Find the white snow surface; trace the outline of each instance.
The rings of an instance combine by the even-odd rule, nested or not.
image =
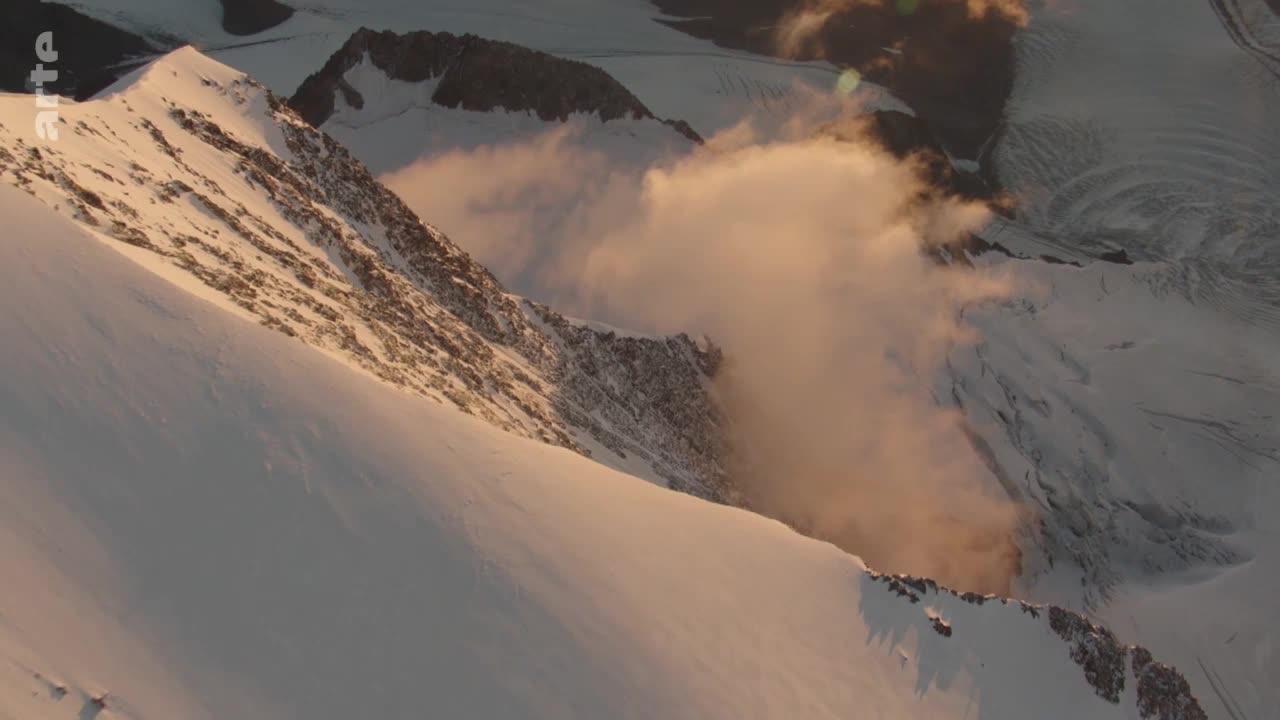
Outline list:
[[[1189,298],[1179,290],[1179,268],[1160,262],[1127,266],[1096,262],[1082,268],[1013,260],[1028,293],[1013,302],[970,309],[965,315],[981,332],[982,342],[953,352],[937,394],[963,408],[973,430],[984,440],[1006,486],[1046,521],[1039,548],[1025,558],[1019,595],[1082,609],[1108,626],[1124,641],[1141,644],[1185,672],[1210,717],[1264,718],[1280,704],[1280,640],[1274,623],[1274,598],[1280,591],[1280,419],[1280,340],[1269,329]]]
[[[912,605],[866,575],[859,560],[760,517],[657,488],[571,453],[513,436],[380,381],[199,299],[115,251],[104,239],[9,186],[0,189],[0,211],[8,220],[0,254],[0,577],[0,717],[73,718],[632,717],[1133,718],[1132,696],[1115,706],[1097,697],[1046,622],[998,601],[975,606],[943,594]],[[945,618],[955,632],[947,639],[930,628],[930,615]],[[90,700],[105,694],[105,711]]]
[[[1002,182],[1025,200],[1019,222],[1060,246],[1098,251],[1122,246],[1139,259],[1171,259],[1190,265],[1203,279],[1196,292],[1240,314],[1280,325],[1280,220],[1276,213],[1276,188],[1280,180],[1280,137],[1274,131],[1280,119],[1280,21],[1262,0],[1076,0],[1070,3],[1037,3],[1029,27],[1017,37],[1017,81],[1007,110],[1008,126],[994,154]]]
[[[1280,113],[1280,22],[1262,0],[1036,3],[1029,27],[1017,36],[1017,80],[1008,109],[1008,128],[994,154],[1000,178],[1023,199],[1016,222],[995,224],[986,236],[1029,256],[1045,253],[1080,262],[1117,247],[1142,262],[1132,267],[1096,263],[1085,268],[1025,266],[1045,292],[1014,306],[975,313],[986,342],[953,361],[941,395],[955,389],[976,431],[989,443],[1002,472],[1031,505],[1058,519],[1025,580],[1024,595],[1090,610],[1128,641],[1139,641],[1185,671],[1210,717],[1243,720],[1272,717],[1280,705],[1280,642],[1273,614],[1280,576],[1277,518],[1280,514],[1280,274],[1275,188],[1280,177],[1280,150],[1275,129]]]
[[[121,715],[285,717],[410,716],[426,707],[471,716],[562,716],[929,717],[1125,717],[1133,705],[1096,703],[1062,644],[1015,610],[930,599],[957,628],[949,640],[930,631],[924,612],[866,581],[854,561],[760,519],[655,491],[579,458],[509,437],[396,391],[193,300],[2,187],[6,217],[30,217],[31,227],[5,236],[0,463],[20,469],[2,476],[3,574],[40,581],[0,587],[0,703],[0,716],[76,717],[87,693],[111,689]],[[1270,295],[1274,233],[1274,84],[1259,63],[1230,46],[1205,2],[1080,3],[1079,11],[1036,20],[1020,40],[1020,78],[999,160],[1005,181],[1036,199],[1030,214],[995,238],[1021,251],[1086,260],[1085,250],[1121,246],[1161,262],[1083,268],[1017,263],[1041,288],[1020,302],[971,310],[985,341],[955,355],[938,394],[958,400],[1011,486],[1060,522],[1029,558],[1023,593],[1084,609],[1185,672],[1212,719],[1259,720],[1280,707],[1280,643],[1271,614],[1278,582],[1280,375]],[[750,111],[790,112],[768,88],[835,82],[826,66],[779,64],[711,47],[652,22],[648,2],[481,0],[463,5],[324,0],[247,45],[210,52],[287,95],[359,26],[473,32],[600,64],[661,116],[688,120],[705,135]],[[155,0],[88,0],[88,9],[138,27],[177,28],[209,49],[245,41],[221,35],[216,19]],[[1275,45],[1269,19],[1243,2],[1255,39]],[[488,117],[472,142],[524,121]],[[499,688],[470,679],[476,667],[513,680]],[[72,689],[61,701],[42,677]],[[402,416],[420,427],[403,435]]]

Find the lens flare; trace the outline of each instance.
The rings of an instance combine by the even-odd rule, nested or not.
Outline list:
[[[853,69],[847,69],[838,77],[835,88],[838,95],[846,96],[854,92],[861,83],[862,77],[858,71]]]

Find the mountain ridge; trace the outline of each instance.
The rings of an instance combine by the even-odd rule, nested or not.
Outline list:
[[[482,38],[471,34],[457,36],[447,32],[416,31],[403,34],[360,28],[333,54],[321,69],[306,78],[288,102],[309,123],[319,128],[331,117],[338,94],[352,107],[363,108],[363,97],[342,78],[365,57],[392,79],[413,83],[434,80],[437,84],[430,99],[443,107],[485,112],[501,109],[511,112],[529,111],[544,121],[566,122],[573,114],[597,115],[603,122],[624,118],[657,120],[699,145],[704,140],[684,121],[657,118],[638,98],[602,69],[585,63],[557,57],[511,43]]]
[[[504,429],[589,454],[600,453],[647,466],[666,481],[710,497],[722,496],[720,413],[708,393],[719,350],[683,336],[661,340],[627,337],[572,326],[552,311],[507,293],[496,279],[438,231],[425,225],[337,142],[306,124],[281,100],[252,81],[185,48],[110,87],[99,100],[63,110],[64,138],[42,150],[7,130],[10,151],[0,151],[0,178],[65,207],[79,220],[169,266],[268,327],[343,356],[387,382],[453,404]],[[95,108],[122,113],[136,140],[129,143]],[[67,155],[70,146],[87,144],[86,157],[108,155],[102,165]],[[134,105],[152,103],[150,115]],[[149,218],[151,205],[164,209]]]
[[[516,712],[541,717],[594,717],[609,709],[637,718],[657,709],[672,717],[776,716],[807,706],[819,717],[845,717],[858,710],[916,720],[979,713],[1000,720],[1038,711],[1045,718],[1198,718],[1175,694],[1164,707],[1139,690],[1153,671],[1148,655],[1118,666],[1124,688],[1114,701],[1089,682],[1090,666],[1114,670],[1114,655],[1092,653],[1099,630],[1081,617],[1028,605],[949,593],[921,579],[870,573],[858,559],[749,513],[666,493],[558,448],[530,442],[360,375],[270,331],[241,322],[114,252],[91,229],[4,186],[0,206],[15,209],[18,229],[2,238],[6,335],[19,341],[0,350],[8,412],[0,416],[0,453],[21,461],[0,487],[19,502],[0,504],[3,567],[45,581],[0,585],[0,652],[21,660],[0,666],[0,706],[50,718],[105,711],[130,717],[290,717],[406,716],[427,707],[464,715]],[[68,421],[78,430],[82,448],[60,453]]]
[[[92,188],[90,183],[81,182],[78,174],[64,172],[62,178],[56,173],[50,172],[49,175],[54,183],[63,185],[66,201],[72,203],[75,212],[79,213],[86,217],[92,217],[100,220],[110,216],[103,214],[106,209],[115,207],[110,202],[112,198],[103,194]],[[200,135],[201,142],[207,145],[220,142],[218,129],[224,124],[221,117],[213,118],[217,122],[210,121],[211,125],[206,123],[199,115],[192,115],[184,109],[185,116],[170,114],[169,118],[181,126],[190,123],[190,129],[185,132]],[[200,193],[213,201],[214,205],[218,207],[223,207],[217,197],[217,193],[210,187],[204,186],[197,181],[197,188]],[[173,198],[180,199],[185,198],[191,195],[190,190],[185,190],[178,186],[173,186]],[[165,126],[160,131],[162,137],[166,138],[165,143],[173,136],[167,125],[157,120],[156,127]],[[380,282],[376,273],[369,273],[369,280],[360,279],[361,286],[368,282],[370,288]],[[264,165],[255,169],[269,180],[273,177],[273,172],[266,172],[269,167]],[[251,223],[245,226],[254,232],[253,221],[251,217],[247,220],[241,220],[241,224]],[[121,233],[121,239],[132,236],[126,226]],[[487,327],[482,315],[477,315],[477,322]],[[175,155],[183,155],[182,147],[175,147]],[[233,221],[224,219],[224,224],[235,230],[232,225]],[[520,310],[529,316],[529,308],[522,305]],[[254,171],[251,162],[250,166],[246,166],[245,172],[250,173]],[[198,202],[206,205],[206,209],[212,211],[202,199],[197,198]],[[101,166],[97,169],[106,172],[112,169]],[[269,184],[256,179],[254,180],[264,187]],[[228,212],[233,217],[237,210],[233,208]],[[244,155],[238,150],[231,150],[235,155]],[[364,266],[358,262],[351,267],[360,268]],[[252,148],[246,148],[247,154],[253,155]],[[223,83],[219,90],[226,90],[227,85]],[[357,338],[363,345],[369,343]],[[568,323],[568,327],[577,327],[572,323]],[[587,338],[593,338],[592,334],[583,336]],[[695,360],[702,356],[694,355]],[[481,337],[488,340],[482,332]],[[39,179],[49,181],[47,177]],[[148,129],[148,134],[154,137]],[[322,143],[317,147],[324,147]],[[286,188],[280,192],[287,192]],[[85,133],[89,130],[80,130]],[[322,223],[321,219],[315,222]],[[166,193],[162,192],[157,197]],[[478,283],[485,286],[484,282]],[[696,348],[698,343],[693,343]],[[535,317],[537,312],[532,313]],[[159,140],[154,141],[159,144]],[[228,149],[232,148],[228,144]],[[242,297],[238,299],[246,299]]]

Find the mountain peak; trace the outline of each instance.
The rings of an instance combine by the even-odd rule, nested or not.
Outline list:
[[[190,45],[184,45],[168,52],[146,64],[124,75],[95,95],[93,99],[100,99],[119,94],[131,92],[147,93],[158,96],[173,95],[194,102],[211,87],[228,85],[238,80],[247,85],[257,86],[242,73],[217,61]]]
[[[25,97],[0,99],[0,141],[0,181],[16,185],[77,220],[147,268],[237,314],[295,338],[391,384],[459,408],[509,432],[565,447],[639,474],[709,496],[718,496],[722,473],[721,415],[707,393],[706,352],[687,338],[626,338],[573,325],[551,310],[509,294],[493,276],[440,232],[426,225],[341,145],[307,124],[279,98],[245,76],[189,48],[178,49],[120,81],[103,98],[62,108],[60,140],[39,147],[16,131],[29,109]]]
[[[307,78],[288,102],[310,124],[318,127],[330,119],[339,95],[349,105],[360,109],[364,102],[362,95],[345,80],[345,74],[366,59],[391,79],[411,83],[433,82],[432,102],[445,107],[476,111],[530,112],[542,120],[564,122],[577,113],[596,117],[605,122],[626,118],[659,120],[639,99],[605,71],[593,65],[559,57],[511,43],[466,34],[460,36],[445,32],[417,31],[403,34],[361,28],[332,56],[321,70]],[[686,122],[660,120],[693,142],[703,141]]]

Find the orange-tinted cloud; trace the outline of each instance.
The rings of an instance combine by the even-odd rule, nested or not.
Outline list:
[[[896,6],[898,12],[905,14],[928,11],[919,6],[915,0],[811,0],[807,4],[784,15],[774,31],[774,40],[777,52],[784,57],[799,58],[822,57],[823,53],[820,38],[821,30],[833,16],[858,6]],[[1003,17],[1024,28],[1029,22],[1030,17],[1023,0],[935,0],[941,2],[964,3],[969,19],[979,20],[993,14]]]
[[[863,556],[873,567],[927,575],[965,589],[1005,591],[1018,566],[1019,508],[1005,497],[966,439],[958,413],[937,405],[932,385],[952,345],[973,340],[959,316],[965,305],[1003,296],[1008,284],[996,275],[940,267],[920,251],[923,244],[945,242],[986,222],[987,211],[978,205],[924,196],[917,170],[847,132],[843,141],[797,122],[770,138],[748,124],[711,139],[703,151],[636,173],[622,172],[601,155],[576,147],[571,131],[559,130],[534,142],[430,158],[385,179],[406,201],[505,278],[575,314],[652,332],[705,332],[725,347],[727,360],[715,387],[733,426],[733,480],[750,506]]]

